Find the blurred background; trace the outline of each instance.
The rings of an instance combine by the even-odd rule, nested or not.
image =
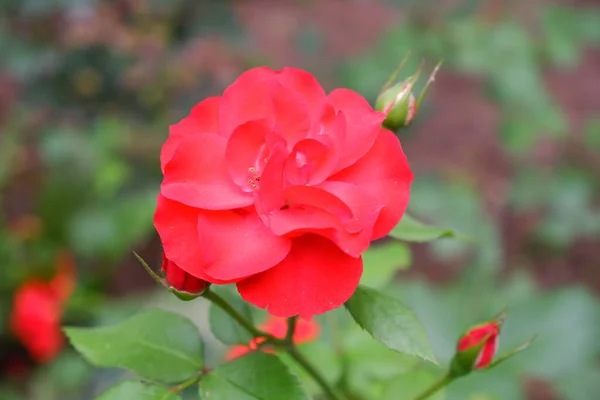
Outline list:
[[[600,398],[600,52],[600,3],[596,0],[549,1],[539,0],[237,0],[0,0],[0,400],[89,400],[121,376],[118,371],[92,369],[61,338],[34,345],[19,337],[13,319],[18,307],[48,309],[50,332],[53,320],[76,325],[107,324],[155,303],[199,319],[202,310],[159,290],[131,254],[134,248],[156,268],[162,251],[151,221],[160,179],[158,153],[171,125],[204,97],[217,95],[243,71],[257,65],[301,67],[313,73],[328,91],[338,86],[355,89],[371,101],[408,51],[413,53],[401,76],[413,74],[422,59],[430,69],[441,58],[445,62],[413,125],[399,134],[416,176],[410,207],[413,216],[475,237],[476,244],[451,239],[407,247],[382,261],[404,269],[387,289],[413,307],[424,324],[440,363],[448,362],[460,331],[508,306],[510,314],[501,346],[517,344],[536,332],[540,335],[534,347],[493,371],[464,379],[449,389],[447,399],[490,400],[592,400]],[[35,282],[58,282],[66,301],[37,300],[24,292]],[[377,360],[368,365],[375,372]]]

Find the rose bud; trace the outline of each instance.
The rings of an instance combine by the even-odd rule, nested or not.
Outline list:
[[[488,322],[472,328],[462,335],[457,344],[457,352],[452,361],[451,368],[451,372],[455,377],[465,375],[475,369],[481,369],[489,367],[498,349],[499,336],[501,325],[505,317],[503,313],[500,316]]]
[[[399,69],[384,87],[376,101],[375,109],[384,113],[387,116],[383,123],[384,127],[393,131],[396,131],[411,124],[430,85],[433,82],[440,65],[439,63],[430,76],[427,82],[419,95],[418,101],[412,92],[414,86],[419,78],[421,72],[420,68],[417,73],[405,80],[390,87],[389,86],[399,72],[406,59],[402,63]]]
[[[378,97],[375,108],[376,110],[381,111],[387,116],[382,125],[386,128],[394,131],[410,124],[414,118],[416,111],[416,101],[414,96],[411,91],[415,81],[410,79],[397,84],[386,90]]]
[[[178,267],[175,263],[168,259],[163,252],[162,270],[164,273],[166,282],[170,291],[174,293],[178,297],[183,300],[191,300],[201,295],[211,283],[209,283],[192,275]]]

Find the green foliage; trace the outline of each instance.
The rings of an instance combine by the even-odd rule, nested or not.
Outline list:
[[[394,242],[396,243],[387,243],[377,246],[373,246],[363,254],[363,274],[361,278],[361,283],[366,286],[377,288],[383,287],[392,281],[396,272],[406,269],[411,265],[412,257],[410,248],[404,243]]]
[[[316,6],[301,2],[266,15],[260,30],[251,23],[252,5],[219,2],[143,0],[132,5],[105,4],[96,0],[0,0],[0,50],[2,54],[0,117],[0,256],[3,273],[0,283],[0,370],[16,348],[8,325],[15,288],[32,277],[50,278],[55,270],[54,253],[67,247],[77,258],[78,289],[67,306],[64,319],[74,326],[115,322],[139,309],[137,281],[126,261],[133,247],[149,244],[156,254],[152,218],[160,177],[157,154],[171,124],[201,99],[219,92],[239,72],[252,65],[278,65],[291,60],[321,77],[326,89],[345,85],[373,101],[387,78],[410,49],[413,53],[400,78],[413,73],[423,59],[429,68],[442,58],[445,62],[437,80],[446,90],[430,91],[412,128],[399,134],[417,178],[412,187],[410,212],[390,235],[363,254],[364,271],[359,292],[347,307],[377,341],[356,325],[343,309],[318,318],[324,330],[319,340],[300,346],[300,351],[330,381],[358,399],[398,399],[417,393],[428,380],[443,373],[414,357],[387,348],[429,355],[418,320],[422,322],[437,360],[446,366],[461,331],[507,305],[510,312],[501,340],[502,350],[510,350],[535,333],[540,335],[534,346],[494,369],[454,383],[444,396],[449,400],[525,400],[521,381],[532,376],[543,379],[565,399],[588,400],[599,392],[598,299],[580,286],[538,289],[538,281],[565,284],[565,277],[580,277],[594,286],[596,259],[586,256],[585,243],[594,250],[600,230],[598,163],[600,128],[589,70],[600,41],[600,13],[597,9],[543,4],[528,8],[525,22],[520,7],[504,2],[497,11],[476,0],[464,0],[448,8],[431,1],[386,1],[391,15],[402,13],[402,24],[381,24],[382,32],[360,32],[362,20],[352,4]],[[202,371],[203,349],[196,327],[172,315],[144,330],[121,323],[112,328],[68,328],[75,347],[96,366],[125,367],[147,378],[178,382]],[[491,129],[501,167],[479,154],[478,172],[454,167],[455,160],[430,176],[422,175],[433,168],[412,142],[423,120],[441,114],[467,112],[464,125],[428,125],[444,143],[450,137],[466,149],[458,157],[471,158],[470,140],[480,118],[479,110],[453,108],[472,93],[462,82],[478,86]],[[9,375],[0,377],[0,399],[59,400],[77,398],[106,378],[69,351],[47,366],[36,366],[24,385],[26,396]],[[208,328],[224,345],[247,344],[251,337],[218,308],[193,310],[203,334]],[[180,398],[154,383],[127,382],[102,394],[116,398]],[[315,397],[322,390],[287,354],[266,357],[274,375],[295,387],[295,378],[281,371],[283,362]],[[260,398],[257,394],[239,393],[236,369],[223,375],[211,373],[201,381],[222,398]],[[412,272],[432,274],[445,283],[435,286],[403,273],[412,264],[412,249],[405,241],[417,243],[419,265],[436,261],[436,267]],[[334,17],[347,18],[360,39],[353,48],[341,46]],[[13,229],[23,216],[38,218],[41,230],[25,240]],[[259,312],[227,292],[221,293],[246,318],[257,322]],[[208,334],[204,341],[209,357],[220,360],[222,348]],[[436,139],[425,143],[434,160],[447,150]],[[399,314],[398,320],[382,314],[377,305],[383,303]],[[505,270],[534,268],[542,274],[505,274]],[[281,32],[273,46],[263,46],[263,36]],[[455,237],[461,231],[474,241],[443,239]],[[251,354],[245,360],[264,360],[263,354]],[[115,291],[128,296],[107,302]],[[588,91],[575,90],[587,78]],[[146,339],[160,350],[145,348]],[[443,229],[420,223],[428,220]]]
[[[442,238],[448,238],[457,237],[456,233],[448,229],[444,229],[426,225],[416,220],[409,215],[405,214],[399,224],[394,228],[390,234],[391,237],[411,242],[427,242]]]
[[[197,373],[202,368],[204,355],[203,344],[196,327],[189,321],[180,315],[160,310],[152,310],[138,314],[115,326],[95,328],[66,328],[65,331],[74,347],[92,364],[102,367],[114,367],[125,368],[135,372],[143,377],[165,382],[178,382],[186,379]]]
[[[276,356],[258,352],[254,352],[228,363],[223,364],[202,379],[200,383],[200,399],[205,400],[226,400],[230,399],[251,400],[279,400],[284,398],[292,400],[302,400],[309,399],[301,387],[296,377],[290,374],[286,367]]]
[[[412,400],[430,386],[437,380],[437,377],[431,373],[425,370],[415,370],[392,379],[387,385],[381,398],[381,400]],[[428,398],[434,400],[443,400],[446,398],[443,390]]]
[[[400,302],[392,297],[361,285],[345,305],[355,321],[375,338],[394,350],[404,353],[418,356],[429,361],[436,362],[427,340],[427,336],[421,324],[414,313]]]
[[[121,400],[125,399],[132,400],[176,400],[181,399],[178,395],[169,392],[167,388],[162,387],[152,384],[134,381],[126,381],[108,390],[99,396],[96,400]]]
[[[230,315],[214,304],[211,304],[209,314],[210,330],[216,338],[224,344],[230,345],[243,344],[247,345],[253,337],[233,319]],[[219,290],[219,287],[211,289],[222,297],[243,316],[252,322],[253,318],[251,306],[242,300],[239,296],[235,296],[231,291],[225,290]]]

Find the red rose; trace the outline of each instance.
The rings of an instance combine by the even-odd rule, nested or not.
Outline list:
[[[202,294],[209,284],[209,283],[201,279],[199,279],[191,275],[180,268],[163,254],[163,258],[162,269],[165,274],[165,279],[170,287],[178,292],[195,296]]]
[[[59,353],[64,344],[64,338],[61,329],[61,320],[64,304],[72,292],[75,283],[74,266],[73,261],[68,253],[60,253],[58,260],[58,274],[49,282],[34,280],[26,282],[18,288],[15,294],[10,324],[11,331],[19,341],[21,341],[35,360],[41,363],[50,361]]]
[[[300,319],[297,322],[292,340],[297,345],[309,342],[314,340],[320,335],[320,327],[314,320],[308,321]],[[283,318],[275,317],[270,316],[266,322],[258,327],[261,331],[268,333],[277,338],[285,339],[287,331],[287,320]],[[247,347],[243,345],[233,346],[228,352],[225,359],[230,360],[239,357],[251,351],[257,350],[259,344],[266,340],[263,338],[254,338]],[[273,353],[273,349],[264,349],[261,351]]]
[[[409,189],[413,176],[399,142],[393,133],[381,127],[385,115],[372,109],[361,96],[347,89],[336,89],[327,96],[314,77],[304,71],[288,68],[276,72],[264,67],[250,70],[240,76],[221,96],[206,99],[193,108],[190,115],[170,128],[170,135],[161,152],[161,165],[164,176],[155,216],[155,225],[161,238],[166,256],[191,275],[216,284],[237,282],[239,292],[245,300],[278,316],[286,317],[297,315],[308,318],[340,306],[353,294],[362,274],[361,255],[373,240],[386,236],[402,217],[409,199]]]
[[[471,329],[460,338],[457,346],[457,350],[460,354],[476,348],[480,349],[474,354],[475,358],[471,364],[473,369],[479,369],[487,367],[492,361],[496,353],[498,347],[500,328],[498,323],[494,322],[491,322]]]

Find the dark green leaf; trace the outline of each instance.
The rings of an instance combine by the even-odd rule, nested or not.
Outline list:
[[[399,352],[418,356],[424,359],[435,363],[435,359],[427,339],[426,332],[414,313],[400,302],[399,300],[370,288],[360,285],[352,297],[346,302],[345,306],[358,324],[375,338],[390,348]]]
[[[453,231],[449,229],[440,228],[424,224],[414,219],[407,214],[405,214],[399,224],[394,228],[390,234],[392,238],[413,242],[427,242],[442,238],[457,237],[458,235]]]
[[[361,279],[361,283],[371,287],[378,288],[383,286],[391,281],[396,271],[409,267],[411,262],[411,250],[406,244],[395,241],[395,242],[385,244],[377,246],[373,246],[363,254],[364,271]]]
[[[128,319],[115,326],[94,328],[66,328],[65,330],[75,348],[91,363],[99,367],[117,367],[129,369],[144,377],[155,380],[167,382],[177,382],[185,380],[199,371],[203,366],[203,344],[196,326],[189,320],[177,314],[161,310],[149,310]]]
[[[210,329],[213,334],[218,340],[227,345],[244,344],[248,344],[253,336],[243,328],[224,311],[213,303],[211,303],[209,314]],[[247,303],[230,291],[215,288],[211,289],[216,292],[222,297],[234,308],[250,321],[252,321],[252,311],[248,303]]]
[[[259,352],[254,352],[220,366],[200,381],[200,399],[205,400],[292,400],[307,400],[308,396],[301,387],[297,378],[289,372],[286,366],[276,356]]]
[[[169,392],[167,388],[148,383],[135,381],[127,381],[109,389],[96,398],[96,400],[178,400],[182,399],[178,395]]]

